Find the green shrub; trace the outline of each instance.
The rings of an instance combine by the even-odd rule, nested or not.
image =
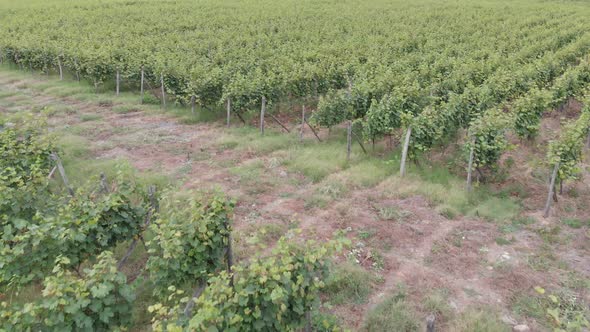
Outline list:
[[[45,279],[42,299],[35,302],[9,308],[4,301],[0,307],[0,329],[12,330],[17,326],[20,330],[55,331],[106,331],[119,330],[130,325],[132,307],[134,296],[132,287],[128,285],[125,275],[117,271],[116,261],[111,252],[106,251],[97,257],[98,261],[92,268],[85,270],[83,276],[76,275],[63,267],[70,265],[69,259],[62,257],[58,258],[52,274]]]

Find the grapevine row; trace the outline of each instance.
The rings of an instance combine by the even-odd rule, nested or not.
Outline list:
[[[43,279],[43,296],[27,304],[0,302],[0,330],[10,330],[14,327],[25,330],[69,331],[74,330],[115,330],[130,327],[135,294],[134,286],[120,270],[124,260],[117,262],[111,251],[117,244],[146,236],[151,239],[146,244],[149,256],[145,268],[152,284],[155,299],[164,300],[169,290],[189,289],[200,283],[205,290],[201,298],[178,301],[168,314],[183,318],[175,321],[197,329],[230,326],[234,329],[247,330],[255,326],[282,330],[306,324],[312,308],[318,308],[319,294],[326,271],[326,259],[341,242],[320,246],[310,242],[301,246],[281,240],[270,258],[232,266],[230,240],[233,203],[220,195],[179,195],[169,192],[162,197],[160,204],[148,203],[145,195],[133,181],[120,174],[115,183],[92,181],[71,193],[54,191],[48,178],[57,146],[44,129],[44,122],[29,118],[24,122],[0,129],[0,147],[2,168],[0,205],[2,212],[0,235],[1,268],[0,286],[4,288],[22,286]],[[154,315],[154,330],[165,325],[162,310],[151,310]],[[218,303],[218,296],[229,292],[235,295],[236,302]],[[193,315],[187,301],[197,303]],[[223,319],[211,311],[216,305]],[[89,268],[80,269],[80,264],[93,263]],[[262,281],[260,275],[268,275],[268,281]],[[20,206],[30,208],[13,210]],[[238,295],[246,297],[238,300]]]

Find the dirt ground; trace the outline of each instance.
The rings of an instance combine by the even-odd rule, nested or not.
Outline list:
[[[547,140],[555,137],[561,118],[575,112],[576,105],[561,113],[551,113],[542,124],[542,136],[534,143],[509,151],[503,159],[513,161],[511,173],[496,186],[498,190],[516,185],[527,193],[517,191],[511,195],[521,196],[522,212],[517,218],[523,222],[493,222],[477,216],[446,216],[435,209],[432,201],[423,195],[399,195],[391,190],[393,174],[376,185],[360,188],[351,188],[318,207],[308,202],[326,183],[308,181],[305,176],[277,162],[282,153],[276,150],[269,153],[245,149],[228,148],[221,141],[227,130],[220,121],[189,125],[180,123],[177,118],[166,114],[140,111],[122,114],[113,111],[113,106],[103,106],[69,97],[60,97],[30,88],[41,79],[31,77],[16,80],[0,72],[0,92],[15,93],[2,99],[0,112],[11,112],[33,106],[64,105],[77,111],[76,115],[60,114],[50,117],[50,126],[58,129],[77,128],[76,134],[86,139],[96,160],[124,158],[140,171],[160,172],[182,181],[181,187],[188,189],[204,189],[219,188],[238,201],[235,216],[235,231],[245,235],[264,224],[274,224],[282,231],[295,221],[306,236],[320,240],[330,239],[336,231],[345,231],[352,240],[354,253],[361,266],[371,273],[381,277],[372,286],[372,292],[363,304],[341,304],[330,309],[352,330],[360,329],[367,314],[402,284],[406,287],[409,298],[423,321],[430,312],[421,304],[428,295],[437,290],[445,290],[449,306],[458,314],[470,308],[491,307],[500,310],[500,317],[508,324],[527,324],[534,332],[547,330],[537,319],[514,309],[518,297],[536,297],[535,286],[551,289],[569,288],[586,303],[590,303],[589,289],[570,285],[573,276],[587,281],[590,276],[590,235],[589,228],[590,210],[587,206],[590,181],[587,175],[579,183],[568,183],[550,218],[544,219],[540,214],[546,193],[546,171],[542,163]],[[256,163],[262,169],[254,179],[246,179],[235,171]],[[564,216],[572,216],[585,222],[579,229],[563,225]],[[379,209],[385,207],[400,212],[393,220],[384,220]],[[439,317],[439,329],[451,331],[448,317]],[[84,114],[101,117],[95,121],[81,121]],[[347,251],[339,259],[346,260]],[[337,176],[340,170],[328,176]]]

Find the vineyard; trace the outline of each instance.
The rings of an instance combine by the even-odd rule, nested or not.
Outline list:
[[[590,328],[590,211],[587,207],[590,135],[590,4],[582,1],[415,1],[229,1],[82,0],[72,4],[62,0],[0,1],[0,331],[350,331],[509,331],[512,327],[540,331],[583,331]]]
[[[286,330],[302,327],[306,322],[306,315],[317,302],[328,249],[340,246],[336,243],[318,247],[308,243],[305,250],[292,243],[280,242],[272,255],[241,266],[233,265],[231,244],[231,216],[233,203],[222,196],[202,197],[194,195],[179,198],[170,193],[158,197],[153,186],[144,193],[133,180],[120,175],[110,183],[104,175],[76,190],[69,188],[67,177],[51,136],[38,129],[45,126],[32,119],[3,130],[0,136],[2,151],[2,250],[0,285],[4,288],[16,288],[42,280],[43,288],[42,297],[35,302],[9,305],[3,301],[0,313],[2,330],[118,330],[130,325],[135,283],[129,284],[121,270],[139,241],[143,241],[149,255],[146,265],[147,276],[142,282],[153,282],[154,297],[176,304],[177,310],[166,311],[161,302],[149,307],[150,312],[155,311],[152,328],[163,331],[184,326],[203,330],[215,327],[221,330],[237,326],[239,330],[263,329]],[[117,263],[111,250],[118,244],[126,241],[132,243],[126,253]],[[51,179],[53,160],[67,189],[54,188]],[[197,304],[204,307],[191,317],[193,301],[202,291]],[[183,289],[194,285],[198,292],[192,297],[183,295]],[[236,296],[236,303],[219,303],[220,295],[230,299]],[[259,279],[259,275],[266,275],[269,281]],[[209,278],[219,273],[209,281],[209,286],[203,291]],[[144,242],[147,235],[151,240]]]

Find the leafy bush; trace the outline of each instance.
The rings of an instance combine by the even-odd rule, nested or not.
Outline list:
[[[56,211],[39,211],[34,217],[27,219],[4,215],[0,220],[4,226],[1,231],[0,246],[0,284],[11,282],[25,283],[44,276],[50,269],[55,258],[60,254],[67,258],[69,263],[75,267],[87,259],[121,242],[135,237],[141,230],[147,211],[144,194],[136,185],[120,176],[116,182],[117,192],[95,193],[91,185],[76,191],[76,195],[65,202],[67,198],[52,195],[53,201],[63,206]]]
[[[271,256],[235,266],[233,277],[224,271],[210,278],[208,287],[196,301],[195,313],[187,323],[179,305],[186,303],[187,299],[182,299],[180,304],[170,307],[160,304],[149,307],[155,315],[152,326],[155,331],[164,331],[179,330],[188,325],[188,330],[201,331],[283,331],[296,330],[303,327],[306,321],[306,313],[319,307],[319,291],[324,285],[323,279],[328,271],[326,263],[327,255],[341,248],[343,242],[337,240],[320,247],[313,242],[307,242],[304,246],[293,244],[282,238],[272,252]]]
[[[120,329],[129,325],[134,297],[132,287],[128,285],[125,275],[117,271],[116,262],[111,252],[105,252],[98,256],[98,262],[91,268],[85,270],[82,278],[65,269],[71,262],[63,256],[58,257],[53,273],[45,279],[42,299],[22,306],[9,307],[6,302],[2,302],[0,309],[0,327],[7,330],[11,330],[15,327],[24,330],[63,331],[110,331]]]
[[[585,106],[580,117],[576,120],[567,124],[558,140],[551,141],[549,145],[548,158],[550,164],[553,165],[559,163],[558,176],[558,181],[563,181],[577,178],[580,171],[579,164],[583,156],[583,147],[590,132],[590,95],[585,98]]]
[[[44,132],[45,121],[29,118],[22,123],[0,130],[0,215],[11,216],[22,218],[30,218],[40,209],[46,208],[50,194],[47,176],[50,172],[53,164],[50,156],[52,152],[56,152],[55,139]]]
[[[151,276],[157,286],[154,292],[161,294],[170,285],[181,286],[188,282],[194,282],[200,279],[205,279],[209,274],[222,268],[226,263],[224,257],[231,231],[230,218],[234,204],[221,196],[215,196],[207,200],[201,200],[194,197],[187,197],[179,199],[170,196],[162,202],[160,215],[150,228],[154,235],[153,239],[147,243],[150,255],[147,266]]]

